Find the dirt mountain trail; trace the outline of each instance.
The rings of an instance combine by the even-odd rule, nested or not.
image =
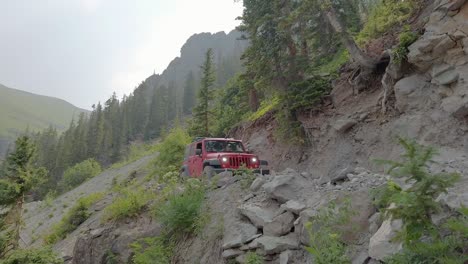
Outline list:
[[[44,244],[43,237],[49,233],[53,225],[59,222],[71,207],[81,198],[96,193],[103,193],[111,189],[113,182],[120,182],[136,172],[140,171],[147,167],[157,154],[153,154],[142,158],[126,165],[120,168],[111,168],[89,180],[72,190],[61,195],[51,202],[41,201],[29,203],[24,206],[24,227],[21,231],[21,247],[37,247]],[[98,202],[94,206],[93,210],[99,212],[108,204],[113,200],[112,193],[108,193]]]

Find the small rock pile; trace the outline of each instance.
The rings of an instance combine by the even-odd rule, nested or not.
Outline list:
[[[223,242],[223,259],[234,259],[240,263],[244,263],[247,252],[253,251],[264,257],[266,263],[277,263],[281,264],[296,263],[312,263],[312,257],[303,248],[309,244],[309,235],[304,225],[317,215],[318,209],[332,200],[345,194],[352,194],[352,208],[358,212],[357,216],[351,221],[358,226],[357,231],[352,231],[349,239],[361,244],[353,263],[366,263],[370,260],[368,247],[371,236],[378,231],[380,218],[375,215],[375,210],[368,195],[368,189],[386,183],[386,176],[374,174],[360,167],[353,170],[345,169],[330,179],[310,179],[307,173],[299,173],[291,169],[287,169],[277,175],[259,176],[252,184],[250,188],[252,193],[240,200],[237,209],[237,216],[225,219],[225,226]],[[387,241],[378,241],[373,243],[382,248],[382,243],[391,243]],[[376,255],[381,254],[378,249]]]

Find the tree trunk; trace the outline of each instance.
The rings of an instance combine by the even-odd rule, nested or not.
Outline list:
[[[340,36],[343,43],[350,54],[353,60],[357,62],[361,67],[369,69],[374,69],[377,64],[377,61],[373,59],[373,58],[366,54],[360,49],[352,38],[348,33],[343,27],[340,22],[337,16],[335,9],[330,5],[325,12],[326,17],[333,28]]]
[[[249,106],[251,110],[252,111],[254,112],[258,110],[259,106],[259,102],[257,92],[255,89],[255,88],[252,87],[249,91]]]

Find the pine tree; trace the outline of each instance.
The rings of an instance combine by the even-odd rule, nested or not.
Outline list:
[[[186,114],[190,114],[196,102],[196,89],[195,78],[192,70],[187,75],[185,81],[184,91],[183,96],[183,113]]]
[[[213,91],[213,85],[215,81],[214,72],[213,57],[213,53],[212,49],[208,49],[205,55],[205,61],[201,67],[202,75],[199,92],[198,93],[198,102],[197,106],[193,109],[193,121],[191,131],[194,135],[202,135],[207,136],[211,135],[210,130],[211,117],[212,115],[211,109],[212,105],[212,101],[214,97]]]
[[[0,180],[0,206],[8,209],[6,215],[2,216],[2,223],[0,232],[2,243],[0,250],[0,258],[3,257],[13,250],[17,249],[19,245],[20,233],[20,229],[22,222],[23,205],[25,200],[25,195],[34,187],[44,180],[47,173],[44,168],[35,168],[32,163],[36,152],[36,147],[30,138],[26,136],[22,136],[17,139],[15,143],[16,144],[15,151],[8,155],[6,162],[6,177]]]

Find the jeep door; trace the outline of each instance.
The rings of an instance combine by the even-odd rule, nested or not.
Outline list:
[[[203,168],[203,146],[202,142],[198,142],[200,143],[197,143],[195,148],[194,150],[194,154],[192,157],[192,167],[191,176],[198,177],[202,174]],[[197,156],[197,152],[199,152],[202,154],[198,155]]]

